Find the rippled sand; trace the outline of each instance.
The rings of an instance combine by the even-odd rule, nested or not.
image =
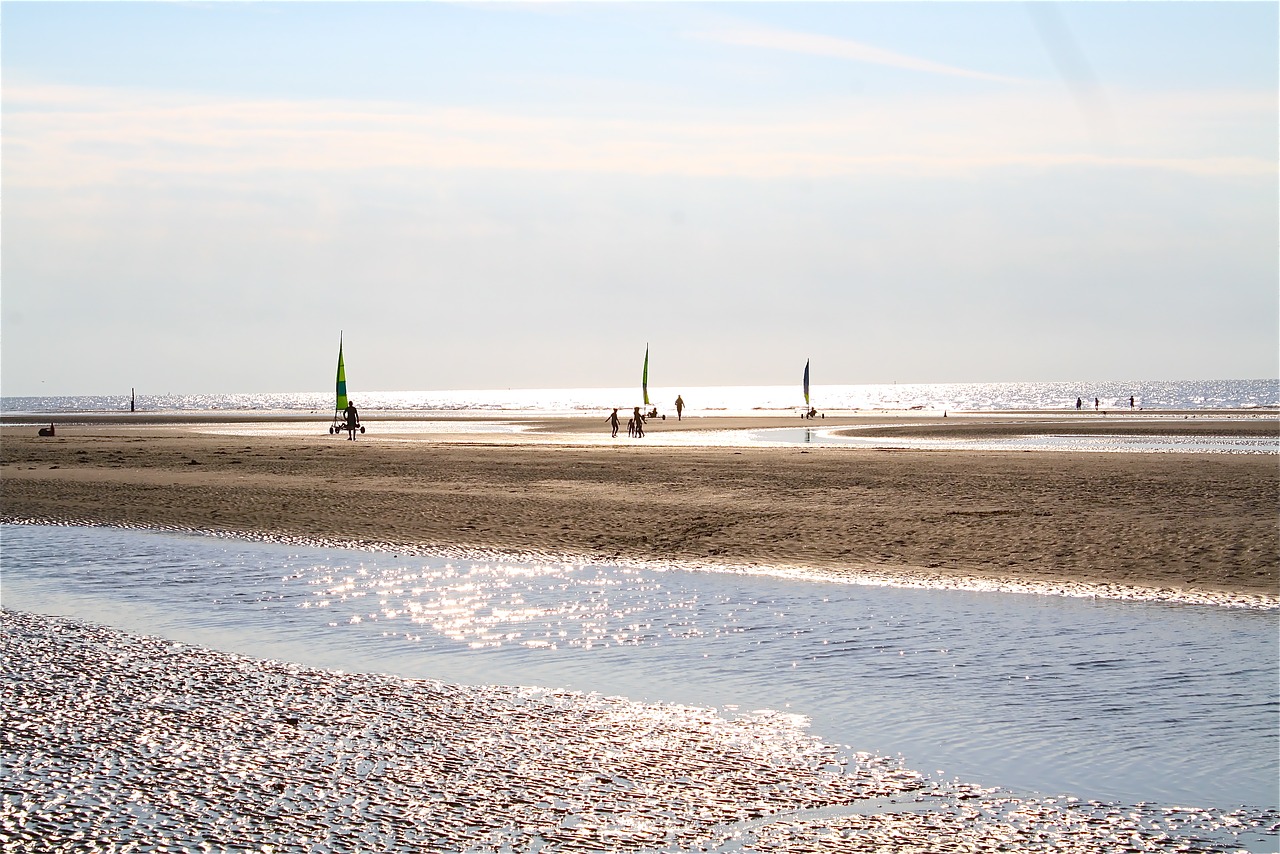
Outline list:
[[[762,713],[729,720],[708,709],[637,703],[598,695],[508,687],[462,687],[431,681],[331,672],[217,652],[67,620],[0,610],[3,647],[0,716],[5,791],[0,806],[0,841],[5,851],[153,850],[388,851],[941,851],[1046,850],[1071,852],[1235,850],[1232,839],[1274,839],[1279,818],[1273,810],[1235,813],[1117,806],[1069,799],[1032,800],[926,778],[889,759],[845,752],[814,738],[791,716]]]

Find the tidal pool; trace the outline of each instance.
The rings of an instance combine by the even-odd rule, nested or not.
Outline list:
[[[1277,663],[1280,658],[1276,611],[1024,594],[899,588],[708,571],[433,558],[118,529],[7,525],[0,527],[5,607],[68,616],[233,652],[333,669],[383,673],[466,684],[542,686],[715,708],[728,716],[766,708],[807,718],[815,735],[854,750],[902,756],[907,766],[930,774],[1026,792],[1126,802],[1222,808],[1278,806]]]

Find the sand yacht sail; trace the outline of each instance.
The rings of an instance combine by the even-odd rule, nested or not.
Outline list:
[[[649,347],[646,343],[646,348],[642,376],[642,387],[643,403],[647,406],[651,405],[648,390]]]
[[[805,402],[806,410],[810,407],[810,363],[807,359],[803,375],[803,394]]]
[[[330,434],[340,434],[344,429],[348,429],[346,411],[350,401],[348,397],[344,362],[342,334],[340,330],[340,344],[337,364],[335,412],[333,421],[329,429]],[[356,426],[361,433],[365,432],[364,427],[357,424]]]

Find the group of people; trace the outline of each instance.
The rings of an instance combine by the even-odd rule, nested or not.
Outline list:
[[[638,406],[634,408],[633,416],[629,418],[627,424],[628,436],[634,438],[640,438],[644,436],[644,424],[647,417],[656,417],[656,408],[647,415],[641,412]],[[606,423],[610,424],[612,437],[616,438],[619,432],[620,424],[618,409],[614,408],[610,416],[606,419]]]
[[[634,438],[641,438],[645,435],[644,426],[647,419],[660,417],[656,406],[643,414],[638,406],[633,409],[633,414],[627,423],[628,436]],[[610,425],[612,437],[616,438],[620,428],[619,408],[614,408],[610,416],[605,421]],[[682,396],[677,395],[675,406],[678,420],[680,420],[685,406]],[[666,415],[660,416],[665,421]]]
[[[1076,401],[1076,409],[1077,411],[1081,410],[1084,404],[1082,398],[1078,397]],[[1129,406],[1131,409],[1135,408],[1136,401],[1134,396],[1129,396]],[[1095,397],[1094,403],[1095,411],[1098,411],[1100,407],[1100,398]]]

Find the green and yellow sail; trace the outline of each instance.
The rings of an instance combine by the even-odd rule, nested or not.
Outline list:
[[[337,364],[336,383],[336,398],[335,411],[344,411],[348,405],[348,400],[342,343],[342,335],[340,332],[340,344]]]
[[[649,347],[647,343],[642,376],[642,385],[643,403],[647,406],[651,405],[647,387],[648,383],[649,353]]]

